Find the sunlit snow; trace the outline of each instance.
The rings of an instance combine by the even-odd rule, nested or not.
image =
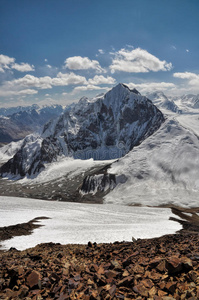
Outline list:
[[[182,228],[179,224],[168,219],[172,215],[170,209],[159,208],[133,207],[118,205],[108,205],[86,204],[72,203],[52,201],[48,201],[10,197],[0,197],[0,227],[26,222],[36,217],[46,216],[52,219],[43,220],[39,223],[46,226],[35,229],[32,235],[15,237],[2,243],[3,248],[9,249],[10,247],[14,247],[20,250],[35,246],[39,243],[54,242],[64,244],[72,243],[79,244],[84,244],[90,241],[100,243],[100,242],[131,241],[132,237],[137,238],[146,238],[157,237],[166,234],[173,233]]]

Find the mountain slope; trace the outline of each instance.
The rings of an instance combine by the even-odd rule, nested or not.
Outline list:
[[[107,172],[106,176],[115,176],[114,181],[115,185],[111,187],[107,183],[106,188],[109,192],[104,199],[105,203],[133,204],[152,205],[160,205],[169,204],[191,206],[198,206],[199,200],[199,141],[197,136],[190,131],[182,127],[178,122],[173,119],[168,119],[154,134],[146,139],[142,144],[130,151],[127,155],[111,165]],[[88,192],[95,193],[102,190],[101,181],[96,181],[96,185]],[[96,174],[89,178],[90,182],[95,178],[96,180]],[[125,180],[121,181],[122,175]],[[115,188],[111,191],[109,190]]]
[[[14,157],[1,167],[1,174],[4,176],[9,173],[22,176],[35,174],[42,170],[46,163],[50,163],[57,160],[59,156],[72,156],[75,158],[86,159],[93,158],[97,160],[101,160],[112,159],[124,156],[127,153],[135,146],[139,145],[143,140],[155,132],[164,121],[164,116],[147,98],[142,96],[135,90],[131,91],[127,86],[120,84],[114,88],[103,96],[100,96],[90,100],[84,97],[75,106],[61,114],[59,118],[51,121],[44,126],[43,133],[39,136],[30,136],[26,138],[20,150],[16,153]]]

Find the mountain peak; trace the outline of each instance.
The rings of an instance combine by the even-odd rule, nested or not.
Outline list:
[[[19,174],[22,176],[34,174],[38,172],[45,167],[45,163],[50,163],[57,160],[61,156],[71,156],[75,158],[86,159],[92,158],[96,160],[103,160],[119,158],[123,156],[131,150],[134,146],[138,145],[147,137],[157,130],[164,120],[162,113],[147,99],[139,94],[135,88],[132,92],[126,85],[120,83],[109,91],[103,97],[90,100],[85,97],[80,100],[75,106],[71,108],[70,113],[63,113],[60,117],[45,125],[45,129],[40,137],[34,141],[34,148],[32,142],[27,141],[11,160],[1,167],[0,171],[1,175],[6,173]]]
[[[124,88],[131,92],[132,92],[138,95],[141,95],[137,89],[136,88],[130,89],[126,84],[120,83],[118,85],[113,88],[114,89],[115,88],[119,89],[117,88]]]

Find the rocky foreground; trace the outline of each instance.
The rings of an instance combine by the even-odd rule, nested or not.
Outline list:
[[[175,299],[199,299],[199,237],[198,233],[188,233],[184,232],[174,235],[168,235],[158,238],[142,240],[138,240],[131,242],[116,242],[112,244],[98,244],[89,242],[88,245],[79,245],[41,244],[35,247],[21,252],[14,249],[0,253],[0,299],[57,299],[61,300],[68,299],[84,299],[88,300],[109,299],[162,299],[166,300]]]

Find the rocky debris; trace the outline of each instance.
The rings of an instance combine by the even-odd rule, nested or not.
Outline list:
[[[49,243],[37,245],[36,247],[19,252],[15,249],[0,253],[0,299],[57,299],[61,300],[68,299],[86,299],[90,300],[111,299],[143,299],[166,300],[199,299],[199,237],[198,233],[181,233],[174,235],[167,235],[159,238],[139,240],[132,242],[118,242],[107,244],[98,244],[90,242],[86,245],[65,245]]]
[[[103,203],[103,194],[91,195],[84,195],[84,197],[79,193],[79,189],[81,188],[84,178],[96,172],[100,172],[104,167],[104,163],[95,166],[90,168],[84,172],[75,175],[71,179],[70,175],[65,175],[41,184],[40,182],[32,184],[28,182],[23,184],[12,180],[4,179],[0,178],[0,192],[1,196],[5,196],[20,197],[37,199],[50,200],[55,200],[73,202],[96,203]],[[109,163],[107,167],[111,164]]]
[[[199,232],[199,215],[196,213],[199,213],[199,208],[189,208],[175,207],[171,207],[172,213],[178,216],[180,219],[174,217],[170,217],[170,220],[175,221],[181,224],[183,228],[181,231],[192,232]]]
[[[15,236],[28,235],[32,234],[33,230],[42,226],[43,225],[36,223],[39,221],[43,219],[50,219],[47,217],[38,217],[26,223],[24,223],[13,225],[2,227],[0,227],[0,241],[10,239]]]

